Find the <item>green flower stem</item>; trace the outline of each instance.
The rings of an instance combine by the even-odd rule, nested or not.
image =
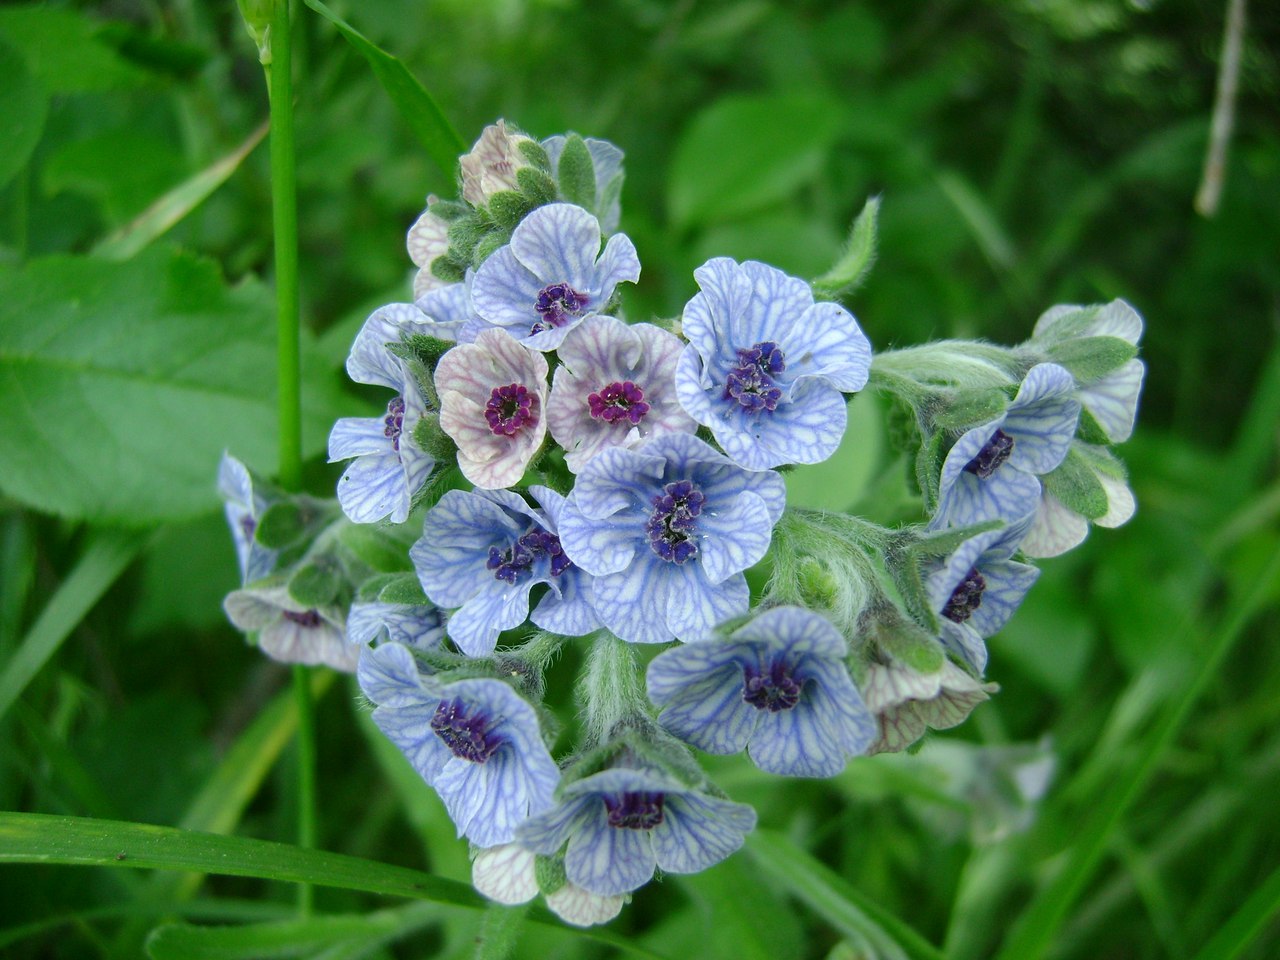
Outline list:
[[[623,727],[648,714],[648,702],[643,691],[634,652],[630,645],[607,631],[602,631],[591,637],[591,647],[581,684],[589,741],[593,747],[606,743]]]
[[[271,121],[270,148],[277,306],[277,374],[280,484],[289,492],[301,489],[300,301],[298,267],[298,229],[293,111],[290,11],[289,0],[276,0],[272,5],[268,75]],[[293,666],[293,686],[298,712],[298,838],[301,848],[314,848],[316,840],[316,755],[314,713],[306,667]],[[312,912],[313,886],[304,883],[299,886],[299,910],[305,917]]]

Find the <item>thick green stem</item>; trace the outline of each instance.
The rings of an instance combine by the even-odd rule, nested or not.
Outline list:
[[[289,0],[277,0],[272,4],[268,77],[271,118],[270,144],[277,307],[277,374],[280,483],[287,491],[301,489],[300,304],[298,266],[298,233],[293,113],[290,13]],[[316,753],[313,706],[306,667],[293,666],[293,687],[298,709],[298,845],[312,849],[316,840]],[[299,886],[299,910],[304,916],[311,913],[314,889],[308,883]]]
[[[620,727],[648,715],[648,702],[643,691],[635,656],[632,647],[607,631],[602,631],[594,636],[580,688],[583,694],[589,741],[593,747],[608,742]]]

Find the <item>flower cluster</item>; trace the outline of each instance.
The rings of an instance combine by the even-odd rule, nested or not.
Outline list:
[[[226,599],[227,614],[274,658],[354,670],[378,726],[440,796],[460,835],[472,844],[476,888],[504,904],[540,896],[571,924],[605,923],[658,872],[695,873],[739,849],[757,817],[709,782],[693,753],[742,754],[767,775],[831,778],[860,755],[903,750],[928,732],[956,725],[996,688],[983,680],[989,640],[1012,616],[1039,573],[1027,558],[1055,555],[1080,542],[1091,523],[1115,527],[1134,512],[1123,469],[1110,447],[1131,434],[1144,367],[1135,355],[1142,321],[1128,304],[1050,309],[1019,348],[947,341],[873,355],[857,320],[831,293],[856,275],[814,284],[762,263],[715,257],[698,268],[678,323],[624,316],[623,297],[642,269],[634,243],[618,231],[622,154],[614,145],[569,134],[540,142],[499,121],[460,162],[459,201],[431,198],[407,237],[416,300],[377,309],[359,331],[346,365],[351,380],[393,392],[371,416],[339,419],[329,439],[330,462],[346,461],[335,504],[278,493],[229,456],[219,477],[245,585]],[[911,446],[922,500],[920,522],[891,530],[860,518],[789,508],[781,469],[827,461],[845,439],[849,398],[870,384],[914,412]],[[581,646],[582,739],[561,749],[555,707],[567,701],[549,669],[566,643]]]

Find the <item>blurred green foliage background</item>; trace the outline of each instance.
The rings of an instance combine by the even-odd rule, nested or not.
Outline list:
[[[468,142],[499,116],[540,137],[569,130],[616,141],[627,153],[622,229],[635,240],[645,271],[625,303],[630,317],[675,316],[695,289],[690,270],[712,254],[762,259],[803,277],[823,272],[868,195],[881,196],[879,264],[850,304],[877,350],[955,335],[1018,343],[1047,306],[1127,298],[1145,317],[1148,372],[1137,435],[1124,449],[1140,509],[1132,522],[1053,562],[1006,633],[992,641],[990,674],[1004,689],[961,729],[932,739],[917,755],[858,761],[832,783],[778,782],[734,761],[710,765],[718,781],[777,830],[955,959],[994,956],[1026,907],[1066,871],[1086,871],[1044,929],[1052,958],[1273,957],[1280,892],[1280,636],[1273,559],[1280,549],[1280,346],[1280,8],[1254,2],[1245,35],[1231,149],[1217,214],[1196,215],[1227,4],[1191,0],[924,0],[919,3],[755,0],[333,0],[332,9],[410,68]],[[262,71],[234,4],[178,0],[113,0],[0,7],[0,783],[0,808],[178,825],[289,841],[294,836],[286,672],[244,645],[220,612],[237,573],[213,486],[218,455],[228,448],[267,473],[274,467],[270,185],[266,149],[253,146],[268,112]],[[373,404],[340,374],[350,339],[371,308],[411,295],[404,234],[429,193],[453,194],[357,51],[323,17],[296,6],[295,49],[309,488],[327,496],[339,471],[319,462],[329,423]],[[44,866],[0,867],[0,952],[17,957],[137,957],[147,931],[166,918],[265,921],[289,915],[293,892],[283,883]],[[888,956],[811,903],[796,910],[784,867],[755,849],[706,874],[648,886],[612,927],[660,956],[800,959]],[[319,699],[321,847],[467,879],[466,854],[438,803],[376,734],[344,677]],[[373,934],[296,942],[269,956],[468,957],[513,935],[516,957],[613,956],[615,947],[471,912],[397,907]],[[795,486],[801,499],[896,520],[904,469],[885,442],[882,409],[860,400],[841,456]],[[157,198],[199,194],[215,190],[152,242]],[[321,889],[323,912],[386,910],[393,901]],[[1221,663],[1211,652],[1246,606],[1255,612]]]

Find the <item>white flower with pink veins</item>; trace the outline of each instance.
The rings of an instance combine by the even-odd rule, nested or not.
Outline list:
[[[634,447],[652,436],[676,432],[693,434],[698,426],[677,401],[673,379],[683,344],[676,336],[651,324],[629,325],[613,316],[592,315],[568,333],[557,352],[562,365],[556,369],[547,410],[548,427],[554,439],[563,447],[568,468],[576,474],[595,455],[608,447]]]
[[[547,429],[544,411],[547,401],[547,361],[542,354],[531,351],[502,329],[489,329],[480,333],[473,344],[458,344],[442,356],[435,372],[435,384],[441,401],[440,428],[458,444],[458,466],[465,477],[481,490],[507,488],[518,482],[541,445]]]

